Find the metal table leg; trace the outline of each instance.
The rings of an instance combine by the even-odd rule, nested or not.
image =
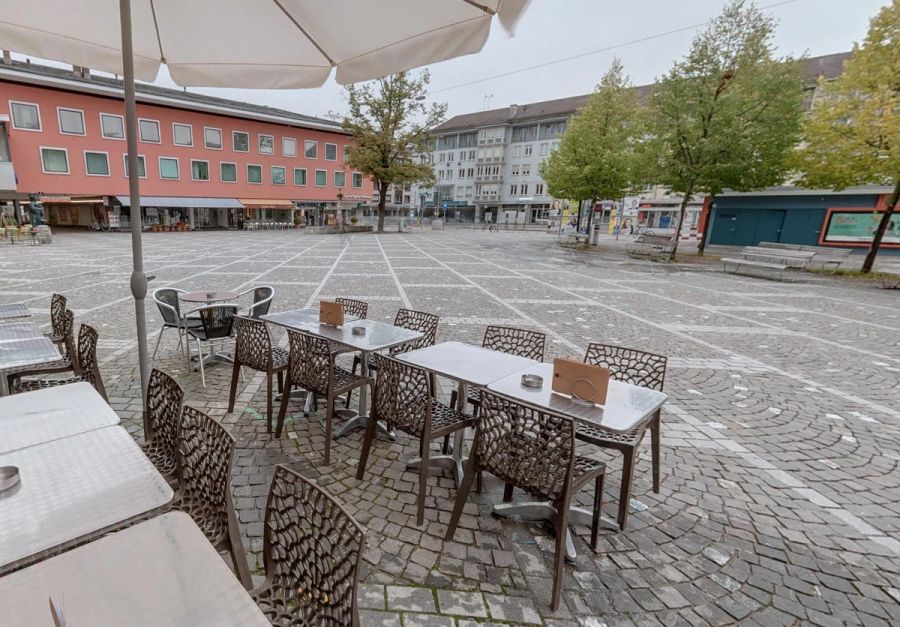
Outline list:
[[[336,410],[334,413],[349,418],[333,435],[333,439],[339,438],[356,429],[365,427],[369,419],[367,408],[368,400],[367,396],[368,386],[364,386],[360,388],[359,401],[360,410],[342,409]],[[368,352],[362,351],[360,360],[361,364],[360,374],[364,377],[368,377],[369,373]],[[381,422],[376,422],[376,430],[386,435],[392,440],[396,439],[395,433],[389,431],[386,425]]]
[[[448,455],[437,455],[429,457],[429,468],[452,469],[457,486],[461,485],[464,475],[464,470],[467,459],[463,457],[464,445],[464,428],[454,432],[454,440],[452,453]],[[467,388],[465,382],[458,382],[457,409],[464,411],[467,397]],[[406,467],[410,470],[418,470],[422,459],[418,457],[408,461]]]

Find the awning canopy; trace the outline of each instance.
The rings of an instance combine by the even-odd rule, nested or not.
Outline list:
[[[141,205],[145,207],[170,208],[242,208],[243,206],[237,199],[231,198],[210,198],[188,197],[169,197],[141,196]],[[124,207],[130,207],[130,196],[116,196],[117,201]]]
[[[238,199],[243,207],[250,209],[270,208],[287,209],[291,209],[295,207],[291,200],[277,199],[250,199],[243,198]]]

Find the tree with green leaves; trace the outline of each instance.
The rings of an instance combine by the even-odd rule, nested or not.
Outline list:
[[[648,102],[648,139],[643,145],[647,173],[655,181],[682,195],[670,260],[675,257],[687,205],[695,194],[707,194],[713,197],[725,189],[748,191],[780,183],[786,175],[788,156],[799,138],[803,103],[803,87],[798,63],[790,58],[775,59],[773,51],[774,20],[743,0],[732,0],[708,26],[694,38],[690,52],[660,79]],[[701,252],[707,235],[704,228]]]
[[[549,193],[555,197],[574,199],[580,202],[591,200],[587,225],[589,232],[594,204],[597,200],[622,198],[631,188],[635,177],[635,146],[641,132],[641,117],[634,92],[619,60],[615,59],[584,106],[570,119],[559,146],[541,165],[540,174],[547,183]]]
[[[430,152],[431,137],[429,130],[442,122],[447,110],[446,104],[433,103],[429,109],[425,105],[430,77],[426,70],[416,76],[408,72],[403,72],[361,85],[352,85],[348,88],[349,114],[343,121],[343,128],[350,133],[354,141],[349,150],[348,164],[373,180],[379,192],[377,231],[383,232],[387,192],[390,185],[405,186],[417,182],[427,185],[434,184],[434,173],[431,164],[417,162],[418,155]]]
[[[804,123],[804,141],[796,150],[796,165],[802,173],[801,183],[804,187],[843,189],[851,186],[868,184],[893,185],[893,190],[873,234],[873,239],[862,267],[864,273],[870,272],[884,236],[891,223],[900,193],[900,0],[893,0],[890,5],[884,7],[872,21],[864,43],[856,45],[840,76],[831,83],[821,82],[818,97]]]

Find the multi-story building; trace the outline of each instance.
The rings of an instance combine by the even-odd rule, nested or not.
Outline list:
[[[139,172],[145,225],[237,228],[245,219],[291,223],[295,214],[308,221],[325,222],[338,219],[336,212],[372,199],[372,182],[346,165],[345,157],[350,138],[336,122],[267,107],[142,84],[137,86]],[[39,195],[49,224],[89,226],[98,223],[123,225],[127,220],[129,206],[122,84],[117,79],[95,76],[80,67],[73,71],[15,62],[0,64],[0,208],[10,220],[16,207],[33,194]]]
[[[412,188],[411,203],[415,206],[445,208],[452,214],[455,209],[463,220],[514,221],[532,223],[547,217],[555,202],[540,174],[540,165],[557,146],[571,116],[585,104],[591,94],[583,95],[454,116],[434,129],[436,144],[429,158],[433,161],[437,183],[432,189]],[[672,223],[682,198],[659,186],[649,185],[636,195],[640,198],[635,217],[639,224],[651,227]],[[804,61],[804,76],[810,91],[809,103],[814,97],[816,80],[821,76],[828,80],[837,77],[849,52],[811,58]],[[697,226],[704,199],[697,196],[689,206],[685,227]],[[634,87],[638,99],[646,99],[653,85]],[[594,209],[608,217],[609,212],[601,202]]]

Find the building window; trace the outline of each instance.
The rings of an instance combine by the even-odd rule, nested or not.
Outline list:
[[[521,193],[523,196],[528,194],[528,184],[522,184],[521,187]]]
[[[343,171],[334,171],[334,187],[341,188],[345,186],[346,182],[346,173]]]
[[[315,172],[315,186],[319,187],[323,187],[327,185],[327,170],[318,170],[318,168]]]
[[[354,172],[351,179],[353,189],[354,188],[362,188],[363,184],[363,177],[362,173]]]
[[[510,188],[510,195],[516,195],[517,193],[517,185],[511,185]]]
[[[474,160],[476,156],[476,151],[474,150],[470,150],[468,154],[468,159],[470,160]]]
[[[239,152],[249,152],[249,135],[247,132],[239,131],[233,131],[232,135],[233,139],[233,150]]]
[[[197,181],[210,181],[209,166],[209,162],[202,160],[191,160],[191,172],[192,180]]]
[[[10,101],[10,109],[12,116],[12,124],[14,129],[24,130],[41,131],[41,125],[39,109],[37,104]]]
[[[293,173],[294,181],[294,185],[299,186],[307,186],[307,170],[304,168],[294,168]]]
[[[474,168],[468,168],[467,170],[467,174],[466,178],[473,178],[474,176]]]
[[[57,107],[58,116],[59,130],[61,134],[80,135],[85,135],[85,130],[83,112],[80,110]]]
[[[144,155],[138,155],[138,174],[139,178],[146,178],[146,171],[145,160]],[[128,155],[124,153],[123,157],[124,163],[124,170],[125,176],[127,179],[129,171],[128,160]]]
[[[523,164],[521,167],[521,172],[522,176],[529,176],[530,174],[530,164]]]
[[[223,146],[222,141],[222,133],[221,129],[216,128],[204,127],[204,144],[207,149],[214,149],[221,150]]]
[[[337,161],[337,144],[325,143],[325,160],[332,161]]]
[[[179,179],[179,163],[177,158],[159,157],[159,170],[161,179],[175,180]]]
[[[342,158],[344,162],[347,162],[349,158],[350,146],[349,144],[344,144],[342,150]]]
[[[542,183],[538,183],[535,187],[535,195],[543,195],[544,191],[544,184]]]
[[[237,182],[237,172],[236,163],[230,162],[220,162],[220,180],[223,182]]]
[[[310,159],[317,159],[317,147],[318,145],[316,141],[308,140],[304,140],[304,154],[305,158]]]
[[[192,125],[173,123],[173,141],[175,145],[183,146],[187,146],[189,147],[193,145],[192,132]]]
[[[273,185],[286,185],[286,179],[285,168],[281,166],[271,166],[271,179]]]
[[[461,168],[458,171],[458,178],[464,178],[465,174],[465,169]]]
[[[521,156],[521,146],[518,145],[513,147],[513,158],[517,158]]]
[[[543,156],[548,154],[548,143],[541,143],[539,147],[539,155]]]
[[[114,114],[100,113],[101,129],[101,133],[102,137],[110,139],[124,139],[124,120],[123,116]]]
[[[258,184],[262,183],[262,165],[247,165],[247,177],[248,183]]]
[[[260,154],[267,154],[269,155],[274,154],[274,136],[270,135],[262,134],[258,134],[258,150]]]
[[[84,151],[85,160],[86,174],[93,176],[110,176],[108,157],[107,152],[100,152]]]
[[[520,172],[520,166],[518,165],[513,165],[511,169],[511,176],[518,176]]]
[[[51,174],[68,174],[69,170],[66,150],[61,148],[45,148],[41,147],[41,153],[43,172]]]
[[[139,119],[139,136],[141,141],[147,143],[161,143],[159,122],[155,120]]]
[[[282,152],[283,156],[296,157],[297,144],[296,139],[292,138],[284,137],[282,140]]]
[[[533,147],[531,144],[529,144],[524,146],[524,156],[531,156]]]
[[[439,157],[439,161],[440,163],[444,163],[446,160],[447,154],[445,153],[440,153]]]

